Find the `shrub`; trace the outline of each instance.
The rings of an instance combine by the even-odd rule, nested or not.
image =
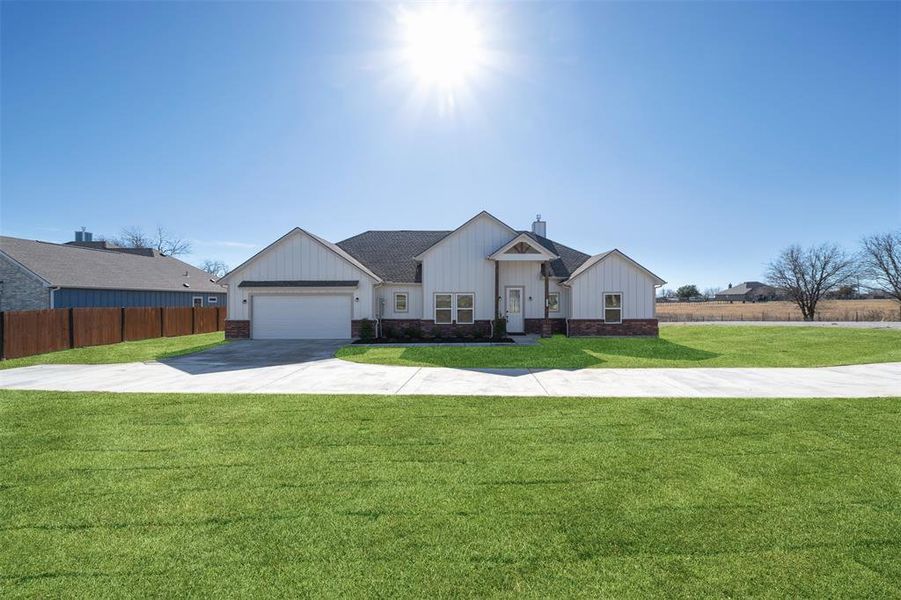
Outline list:
[[[406,337],[413,339],[418,339],[422,337],[422,330],[420,325],[416,324],[411,324],[404,329],[404,333]]]
[[[374,321],[367,319],[363,319],[360,324],[360,336],[361,340],[366,341],[372,340],[375,336],[375,332]]]
[[[436,326],[432,326],[430,330],[430,336],[433,338],[440,338],[441,336],[441,330],[440,328]]]
[[[494,320],[494,338],[498,339],[506,337],[507,333],[507,323],[506,318],[499,317]]]
[[[382,334],[384,338],[388,339],[392,339],[396,337],[396,332],[394,327],[386,325],[382,329]]]

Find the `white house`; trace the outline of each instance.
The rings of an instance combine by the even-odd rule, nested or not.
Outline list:
[[[492,331],[494,316],[507,317],[507,332],[562,333],[569,335],[657,335],[655,288],[666,282],[616,249],[593,257],[546,238],[546,222],[536,219],[530,231],[517,231],[484,210],[456,229],[448,231],[368,231],[334,244],[296,227],[218,281],[228,287],[228,318],[225,331],[229,338],[286,339],[358,338],[362,321],[371,319],[380,331],[413,327],[444,335]]]

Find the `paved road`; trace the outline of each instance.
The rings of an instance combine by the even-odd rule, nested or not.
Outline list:
[[[816,321],[810,322],[798,321],[681,321],[679,322],[660,322],[660,327],[679,326],[694,326],[698,325],[717,326],[775,326],[845,328],[866,329],[901,329],[901,321]]]
[[[345,342],[243,341],[220,346],[204,352],[159,362],[106,365],[45,365],[0,371],[0,388],[87,391],[140,392],[302,393],[495,395],[510,396],[714,397],[861,397],[901,395],[901,363],[794,369],[752,368],[529,370],[519,369],[460,369],[403,367],[356,364],[333,358],[334,352]]]

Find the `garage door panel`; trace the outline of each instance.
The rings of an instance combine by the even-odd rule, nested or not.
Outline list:
[[[351,337],[351,295],[330,295],[308,294],[304,295],[253,296],[252,312],[252,336],[257,339],[345,339]]]

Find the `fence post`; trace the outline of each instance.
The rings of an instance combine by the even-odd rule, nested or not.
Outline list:
[[[192,334],[196,334],[197,332],[197,327],[196,323],[197,321],[196,317],[197,313],[197,307],[192,306],[191,313],[192,323],[191,330]]]
[[[165,328],[164,324],[165,316],[165,307],[160,307],[160,336],[158,337],[164,337]]]
[[[5,336],[4,336],[6,317],[6,312],[0,312],[0,360],[5,359]]]
[[[69,337],[69,349],[75,348],[74,318],[74,308],[69,308],[68,311]]]
[[[125,316],[125,307],[120,307],[120,342],[124,342],[126,338],[125,331],[126,327]]]

